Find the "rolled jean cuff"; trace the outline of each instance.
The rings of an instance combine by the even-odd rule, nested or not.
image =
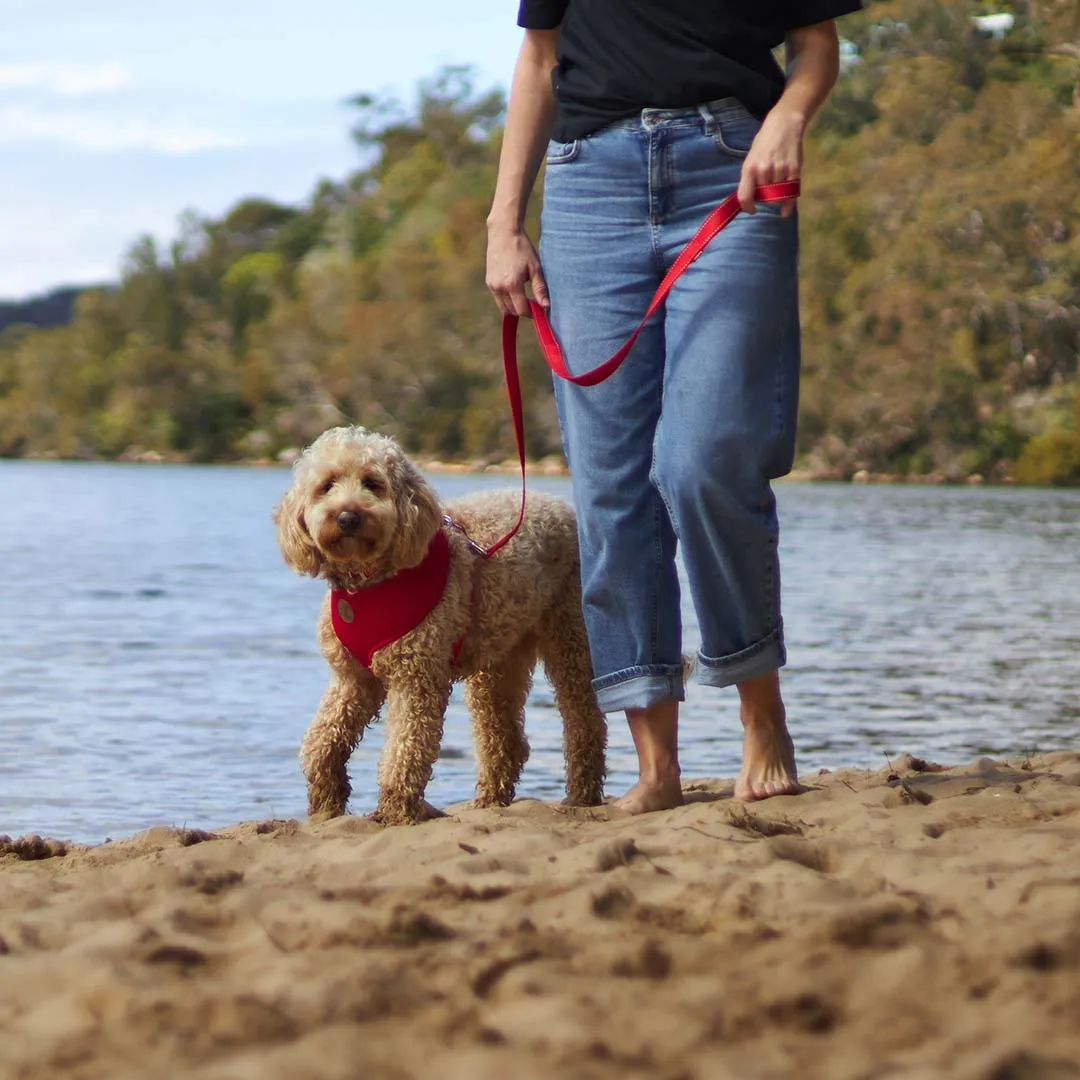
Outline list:
[[[658,665],[632,667],[594,680],[592,684],[600,709],[605,713],[628,709],[646,708],[663,701],[682,701],[686,698],[682,666]]]
[[[739,652],[720,658],[710,658],[699,652],[698,680],[701,684],[716,687],[726,687],[767,674],[784,666],[787,659],[781,622],[772,633]]]

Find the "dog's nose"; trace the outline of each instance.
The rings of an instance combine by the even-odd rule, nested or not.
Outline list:
[[[339,529],[342,533],[347,535],[356,531],[362,522],[362,518],[360,514],[351,510],[344,510],[338,514],[336,521]]]

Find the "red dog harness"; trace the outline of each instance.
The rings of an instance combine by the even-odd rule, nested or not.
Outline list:
[[[333,628],[340,642],[359,663],[370,669],[374,654],[383,647],[403,637],[418,626],[434,609],[442,597],[449,576],[450,548],[446,533],[441,529],[434,535],[425,558],[415,567],[400,571],[392,577],[362,589],[353,591],[332,589],[330,595],[331,617]],[[463,639],[454,646],[452,659],[456,661]]]

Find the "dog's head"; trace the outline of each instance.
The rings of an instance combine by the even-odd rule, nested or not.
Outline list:
[[[292,486],[274,512],[279,545],[285,561],[298,573],[326,577],[350,589],[420,563],[443,518],[434,494],[420,473],[391,438],[356,427],[337,427],[322,433],[295,463]]]

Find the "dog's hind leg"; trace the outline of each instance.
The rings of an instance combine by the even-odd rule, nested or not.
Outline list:
[[[568,588],[543,618],[541,626],[540,653],[564,725],[564,752],[567,774],[567,803],[574,805],[598,805],[602,802],[606,765],[607,724],[592,689],[592,674],[589,648],[582,615],[580,594],[577,588]]]
[[[375,819],[390,826],[418,822],[428,816],[422,796],[431,777],[441,742],[445,713],[449,701],[451,682],[448,670],[438,674],[413,668],[400,674],[400,680],[390,687],[385,747],[379,770],[379,799]]]
[[[379,711],[385,698],[384,688],[378,680],[369,675],[359,680],[345,679],[335,676],[325,692],[315,717],[304,737],[301,749],[301,767],[308,784],[309,816],[318,820],[344,815],[351,790],[347,772],[347,763],[366,727]]]
[[[481,807],[509,805],[513,800],[517,783],[529,755],[524,723],[525,704],[532,682],[532,674],[536,661],[535,641],[531,639],[518,647],[496,665],[473,674],[465,683],[465,701],[471,715],[477,770],[477,781],[474,805]]]

